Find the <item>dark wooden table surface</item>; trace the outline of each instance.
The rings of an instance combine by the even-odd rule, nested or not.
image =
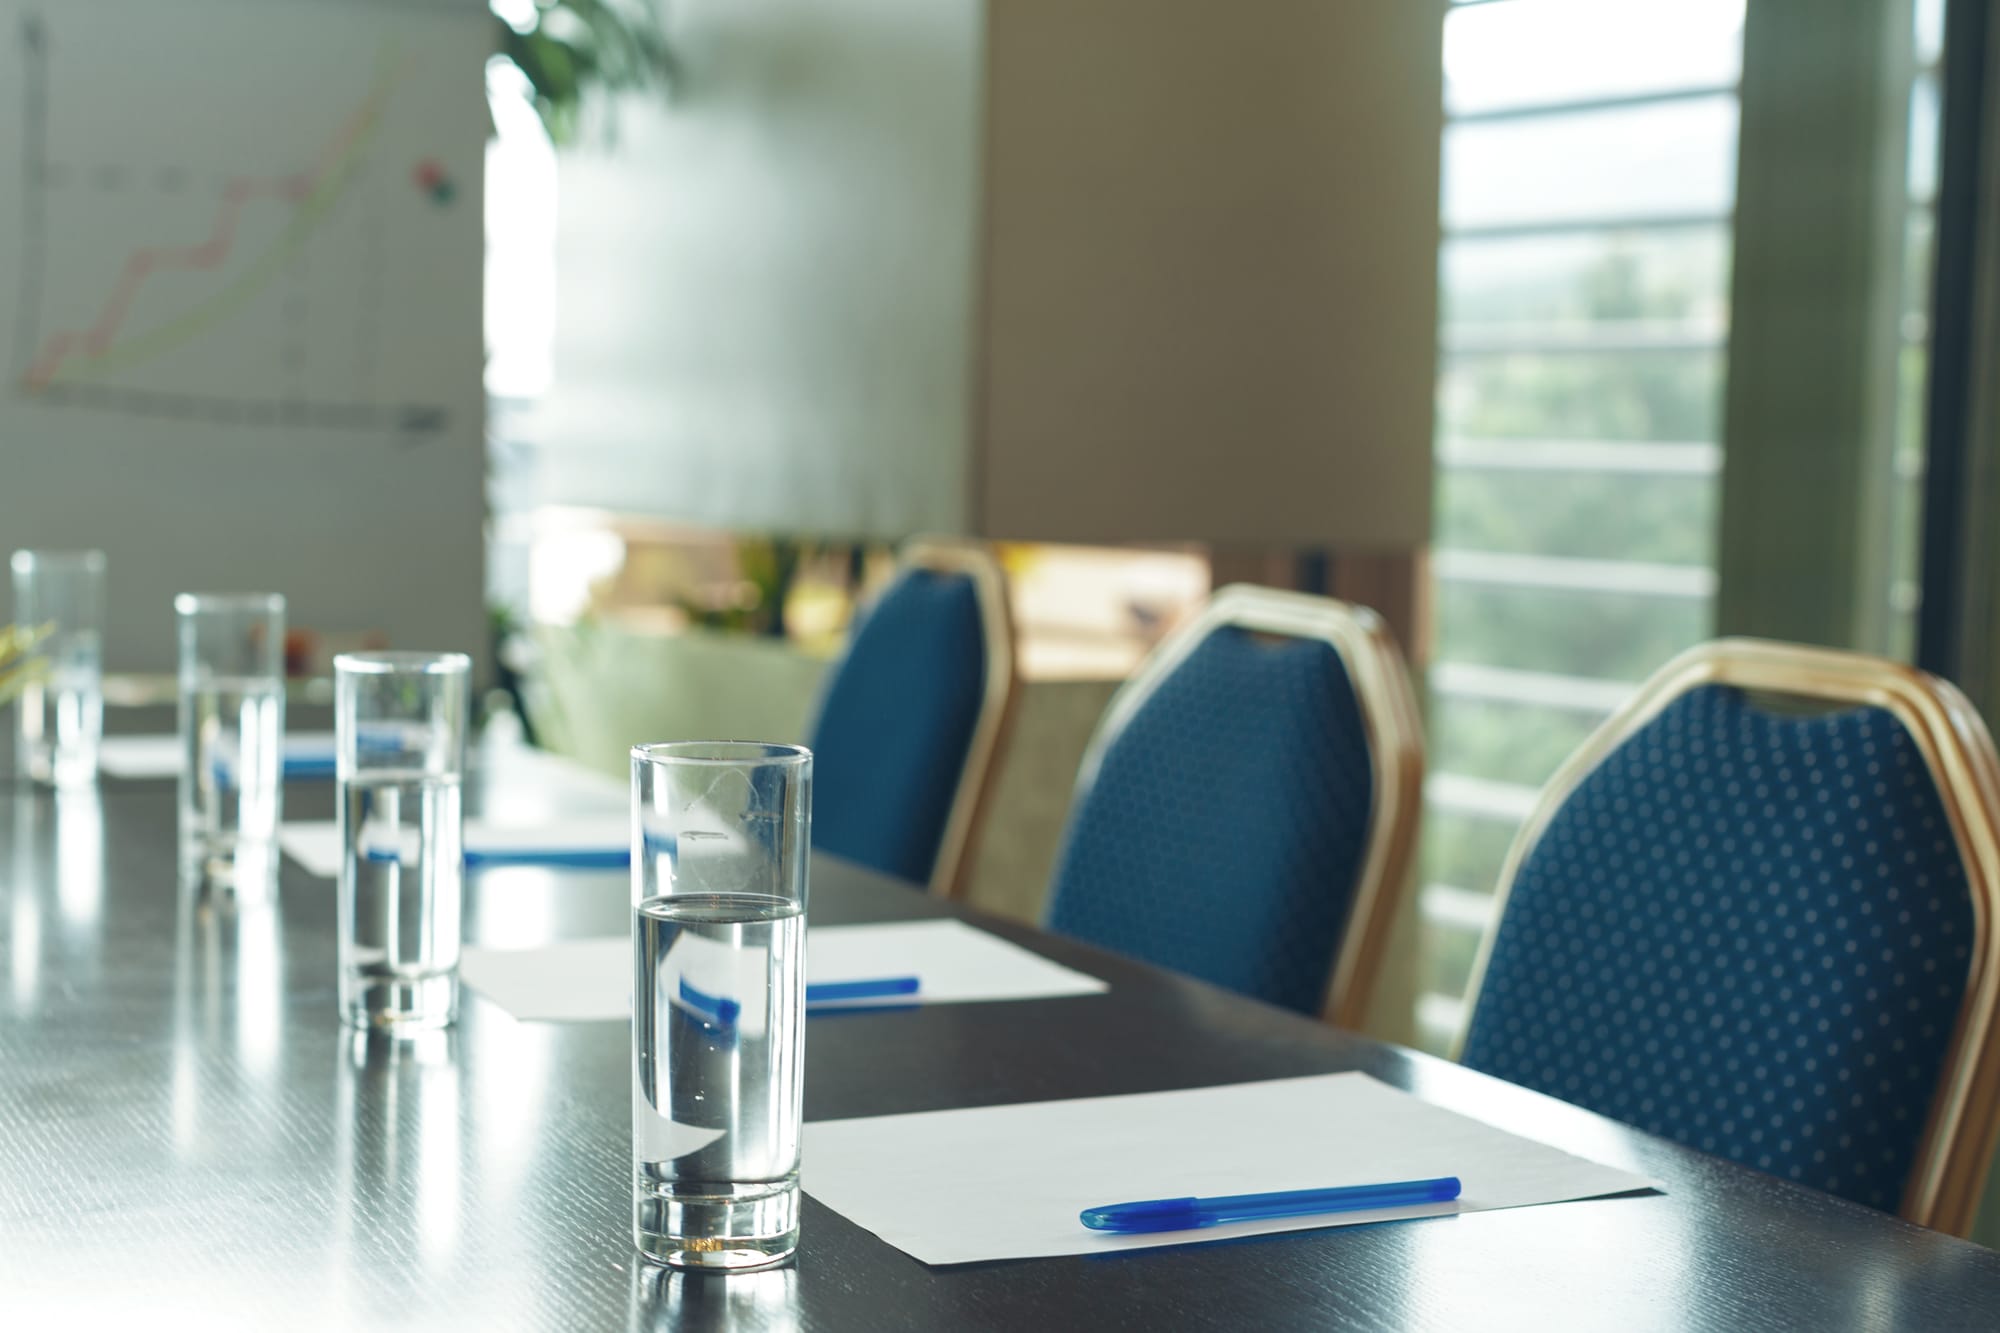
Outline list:
[[[927,1268],[808,1198],[796,1265],[743,1278],[688,1277],[638,1266],[628,1243],[629,1072],[623,1025],[518,1023],[469,991],[457,1030],[411,1043],[355,1038],[335,1022],[332,887],[287,864],[275,912],[233,913],[188,898],[175,887],[171,784],[107,782],[99,793],[57,796],[11,784],[0,829],[0,1328],[240,1327],[1144,1329],[1225,1328],[2000,1329],[2000,1255],[1699,1155],[1529,1092],[1017,926],[980,923],[1113,984],[1107,996],[819,1017],[808,1028],[806,1116],[828,1118],[1165,1089],[1355,1068],[1502,1127],[1663,1180],[1666,1193],[1086,1258]],[[624,930],[625,878],[510,871],[477,881],[468,898],[467,938],[507,946]],[[813,869],[811,920],[846,923],[937,915],[948,910],[905,886],[823,859]],[[287,792],[294,817],[331,817],[331,791],[299,785]]]

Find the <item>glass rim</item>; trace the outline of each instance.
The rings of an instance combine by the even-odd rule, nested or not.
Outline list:
[[[813,752],[801,745],[772,742],[731,740],[711,741],[672,741],[641,744],[631,747],[630,756],[634,763],[652,764],[738,766],[749,764],[768,764],[786,767],[800,767],[811,762]]]
[[[429,652],[405,650],[382,650],[337,654],[332,663],[335,674],[366,675],[370,676],[403,674],[452,676],[469,674],[471,663],[469,655],[459,652]]]
[[[10,566],[15,572],[27,572],[37,567],[46,567],[58,569],[82,569],[102,572],[106,563],[105,553],[100,549],[53,549],[22,548],[12,551]]]
[[[282,593],[184,593],[176,594],[173,604],[177,614],[186,615],[212,611],[250,611],[257,610],[281,612],[286,609],[286,599]]]

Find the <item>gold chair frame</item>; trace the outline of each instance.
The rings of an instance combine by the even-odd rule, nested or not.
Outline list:
[[[1512,887],[1521,867],[1558,810],[1590,772],[1674,701],[1698,686],[1712,684],[1839,705],[1881,707],[1897,719],[1914,740],[1939,793],[1971,890],[1974,930],[1965,992],[1899,1214],[1913,1222],[1963,1237],[1973,1223],[2000,1128],[2000,1051],[1988,1052],[2000,1017],[2000,867],[2000,762],[1986,726],[1968,700],[1945,680],[1892,661],[1842,651],[1750,639],[1721,639],[1677,656],[1643,685],[1635,697],[1591,735],[1551,778],[1511,846],[1499,880],[1494,913],[1468,984],[1472,1000],[1452,1052],[1461,1056]]]
[[[1354,690],[1368,746],[1373,785],[1366,854],[1356,880],[1321,1014],[1329,1024],[1359,1030],[1365,1017],[1410,871],[1421,807],[1424,752],[1421,716],[1401,653],[1381,617],[1370,609],[1315,595],[1235,583],[1216,592],[1201,611],[1166,637],[1112,698],[1084,756],[1071,803],[1083,800],[1094,783],[1106,750],[1180,663],[1216,629],[1231,627],[1278,636],[1319,640],[1330,645],[1340,658]]]
[[[1005,574],[984,544],[933,537],[913,538],[901,549],[899,566],[970,577],[979,609],[987,655],[983,698],[929,882],[931,893],[953,900],[964,896],[997,773],[1011,731],[1018,695],[1014,629]]]

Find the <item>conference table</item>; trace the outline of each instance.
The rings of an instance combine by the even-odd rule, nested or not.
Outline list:
[[[629,1242],[630,1078],[625,1024],[519,1022],[468,989],[456,1028],[407,1041],[352,1033],[335,1021],[333,886],[287,861],[275,908],[248,909],[176,886],[173,784],[105,779],[97,790],[56,795],[10,781],[0,831],[5,977],[0,986],[0,1327],[702,1329],[1663,1328],[2000,1328],[2000,1254],[1691,1151],[1523,1089],[1033,929],[977,914],[827,856],[813,861],[809,921],[821,924],[957,916],[1111,984],[1105,995],[814,1016],[806,1040],[807,1120],[1172,1089],[1356,1069],[1451,1109],[1662,1183],[1660,1193],[1082,1257],[928,1268],[807,1195],[799,1254],[788,1267],[742,1276],[687,1275],[639,1264]],[[625,876],[515,869],[474,877],[467,890],[466,939],[502,947],[624,932],[629,908]],[[473,804],[570,806],[560,780],[475,783]],[[331,787],[288,786],[288,818],[332,818]]]

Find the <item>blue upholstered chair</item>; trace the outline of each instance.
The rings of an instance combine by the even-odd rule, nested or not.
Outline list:
[[[1948,1231],[1967,1230],[1994,1144],[2000,1075],[1992,1044],[2000,971],[1993,917],[2000,902],[2000,771],[1985,726],[1952,686],[1891,662],[1822,650],[1734,639],[1699,648],[1668,665],[1556,775],[1511,851],[1461,1053],[1464,1063],[1708,1152]]]
[[[1408,866],[1421,790],[1421,725],[1400,655],[1374,613],[1320,597],[1236,585],[1218,592],[1201,614],[1162,644],[1114,699],[1086,754],[1053,880],[1046,920],[1051,929],[1295,1010],[1354,1027],[1360,1022]]]
[[[905,548],[899,574],[856,624],[844,654],[829,674],[809,743],[815,757],[814,847],[951,896],[959,893],[976,837],[985,795],[1012,718],[1014,651],[1004,576],[983,546],[920,541]]]

